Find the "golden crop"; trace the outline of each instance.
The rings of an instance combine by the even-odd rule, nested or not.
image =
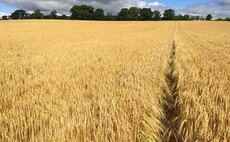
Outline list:
[[[176,42],[177,44],[177,57],[176,61],[177,65],[177,72],[179,76],[179,91],[181,106],[181,132],[184,138],[184,141],[195,141],[195,140],[203,142],[226,142],[230,141],[230,68],[230,30],[229,32],[230,23],[222,22],[189,22],[187,23],[178,23],[178,29]]]
[[[147,141],[151,142],[168,141],[186,141],[190,142],[197,141],[221,141],[228,142],[230,137],[230,66],[230,31],[227,30],[230,24],[226,22],[111,22],[27,20],[23,21],[0,21],[0,141],[7,142],[21,141],[26,142],[62,142],[66,141],[87,142],[136,142]]]

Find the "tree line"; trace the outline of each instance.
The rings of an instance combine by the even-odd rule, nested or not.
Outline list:
[[[111,13],[105,13],[103,9],[95,9],[94,7],[87,5],[74,5],[70,10],[71,15],[69,16],[68,16],[64,14],[60,15],[56,10],[52,10],[49,14],[45,14],[40,11],[41,10],[36,10],[31,13],[29,13],[24,10],[20,9],[16,10],[9,16],[2,16],[3,21],[4,20],[11,19],[62,19],[83,20],[111,20],[132,21],[136,21],[141,20],[139,21],[156,20],[212,20],[212,16],[211,14],[207,15],[207,17],[198,16],[184,15],[180,14],[176,15],[175,11],[172,9],[166,9],[162,15],[161,12],[157,10],[153,10],[150,8],[137,8],[139,7],[122,8],[115,16]],[[229,21],[230,19],[228,16],[226,19],[216,19],[219,20],[225,20]]]

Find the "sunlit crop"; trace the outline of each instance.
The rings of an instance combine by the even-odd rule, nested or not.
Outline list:
[[[230,137],[230,43],[230,31],[227,30],[230,24],[225,22],[109,22],[33,20],[0,22],[0,141],[7,142],[63,142],[67,141],[80,142],[140,142],[144,141],[155,142],[165,141],[174,142],[198,142],[221,141],[228,142]]]

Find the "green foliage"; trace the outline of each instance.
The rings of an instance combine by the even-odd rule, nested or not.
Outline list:
[[[184,20],[184,16],[180,14],[179,13],[176,17],[175,15],[175,20]]]
[[[160,11],[156,10],[154,10],[153,13],[153,19],[156,20],[161,20],[161,15]]]
[[[182,20],[190,20],[190,15],[184,15]]]
[[[97,20],[101,20],[105,19],[105,17],[104,10],[102,9],[96,9],[94,13],[94,19]]]
[[[3,17],[2,15],[2,20],[8,20],[8,16],[4,15]]]
[[[52,19],[57,19],[58,18],[57,13],[57,11],[56,10],[52,10],[50,13],[49,17]]]
[[[35,10],[29,17],[29,18],[34,19],[42,19],[44,15],[43,12],[42,14],[40,10]]]
[[[65,20],[69,19],[69,17],[67,15],[63,14],[61,14],[63,15],[59,18]]]
[[[202,18],[199,16],[191,16],[191,18],[189,19],[194,20],[200,20]]]
[[[140,14],[141,20],[151,20],[153,17],[153,13],[151,9],[152,8],[144,8],[140,10]]]
[[[156,10],[152,11],[152,9],[150,8],[140,8],[136,7],[124,8],[123,7],[117,15],[113,15],[113,14],[109,12],[105,15],[104,10],[102,9],[98,9],[94,10],[94,7],[87,5],[75,5],[70,9],[71,17],[65,15],[59,16],[57,15],[57,11],[55,10],[51,11],[49,15],[44,15],[40,10],[36,10],[31,14],[27,14],[26,11],[20,9],[13,12],[9,17],[9,18],[14,19],[24,19],[28,18],[33,19],[68,19],[89,20],[124,20],[126,21],[131,20],[129,21],[138,20],[206,20],[212,20],[212,15],[210,14],[205,18],[201,16],[196,16],[184,15],[180,14],[176,15],[175,11],[172,9],[166,9],[163,14],[163,18],[161,18],[162,16],[160,11]],[[230,17],[228,17],[224,19],[218,19],[216,20],[226,21],[230,21]],[[4,19],[8,19],[7,15],[5,18],[5,16],[1,18]]]
[[[164,14],[164,19],[167,20],[174,20],[175,18],[175,11],[172,9],[167,9],[167,11],[166,9],[164,13],[163,16]]]
[[[74,6],[70,9],[71,15],[72,13],[71,17],[72,19],[87,20],[92,20],[94,17],[94,8],[92,6],[84,5],[79,5],[81,6],[76,5]]]
[[[210,13],[208,16],[207,14],[206,20],[212,20],[212,15]]]
[[[128,11],[129,15],[128,13],[128,19],[131,20],[138,20],[139,18],[140,13],[140,9],[136,7],[131,7],[131,9],[130,7]]]
[[[175,20],[203,20],[203,17],[199,16],[191,16],[187,14],[185,15],[179,14],[175,16]]]
[[[118,14],[118,19],[121,20],[139,20],[140,18],[140,12],[141,10],[139,8],[135,7],[130,7],[132,8],[127,9],[129,8],[125,8],[121,9],[121,10]]]
[[[118,14],[118,19],[121,20],[128,20],[129,18],[129,9],[125,8],[121,9],[121,10]]]
[[[105,20],[118,20],[117,16],[114,16],[111,12],[107,12],[105,18]]]
[[[11,17],[13,19],[23,19],[27,17],[27,15],[26,11],[20,9],[15,11],[11,14],[10,18]]]

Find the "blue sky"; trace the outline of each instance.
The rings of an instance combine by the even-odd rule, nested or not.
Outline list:
[[[163,11],[167,8],[171,8],[175,9],[177,13],[204,16],[208,14],[213,14],[213,16],[217,18],[221,17],[230,17],[230,0],[48,0],[50,1],[40,0],[0,0],[0,17],[4,14],[9,14],[18,8],[25,9],[23,10],[31,11],[39,9],[45,12],[46,11],[56,10],[60,13],[68,14],[70,7],[76,4],[86,4],[94,6],[96,8],[103,8],[107,12],[112,12],[116,13],[123,7],[133,6],[142,7],[149,7],[158,10]]]
[[[6,13],[12,12],[12,11],[16,9],[14,6],[10,6],[5,4],[1,2],[0,3],[0,11]]]
[[[168,6],[176,8],[185,8],[190,5],[194,4],[203,3],[207,2],[209,0],[162,0],[158,1]],[[151,1],[153,0],[149,0],[147,1]]]

